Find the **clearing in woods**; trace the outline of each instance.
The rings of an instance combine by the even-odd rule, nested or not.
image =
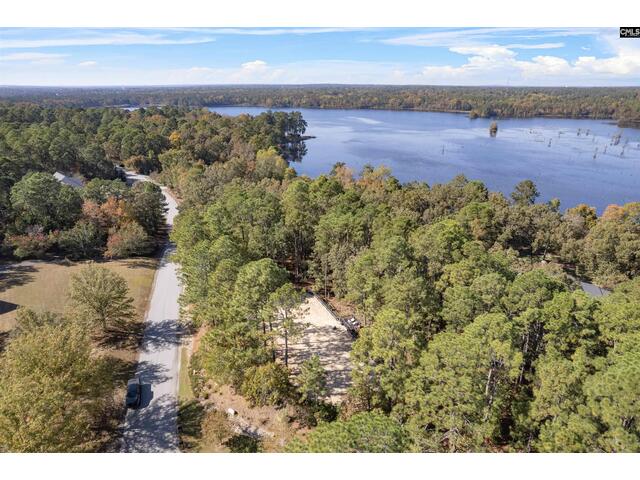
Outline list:
[[[25,307],[38,311],[49,311],[62,314],[68,301],[67,295],[71,275],[77,273],[90,262],[85,261],[75,262],[62,260],[58,261],[30,260],[18,262],[0,262],[0,332],[7,332],[13,329],[17,307]],[[143,318],[157,265],[157,258],[132,258],[130,259],[97,262],[97,264],[122,275],[126,279],[140,322]]]
[[[327,375],[327,383],[328,391],[327,400],[334,404],[342,401],[351,382],[351,368],[350,355],[353,339],[347,330],[327,307],[317,296],[309,294],[302,305],[300,317],[298,321],[306,326],[301,335],[289,341],[289,365],[295,380],[295,375],[299,373],[301,364],[315,354],[319,356],[320,361]]]

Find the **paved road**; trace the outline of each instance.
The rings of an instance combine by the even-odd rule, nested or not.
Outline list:
[[[128,410],[125,419],[122,443],[122,452],[171,452],[178,451],[177,419],[177,396],[180,358],[179,351],[180,343],[178,318],[179,314],[178,300],[181,290],[176,271],[176,265],[168,260],[175,247],[168,242],[156,274],[146,319],[146,326],[138,361],[137,374],[142,378],[143,390],[141,408]],[[177,204],[163,187],[163,193],[167,202],[167,224],[171,227],[177,211]],[[148,177],[127,172],[127,176],[132,180],[149,181]]]

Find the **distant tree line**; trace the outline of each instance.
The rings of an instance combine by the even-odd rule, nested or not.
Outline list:
[[[460,112],[468,113],[472,117],[523,117],[550,116],[570,118],[592,118],[615,119],[622,126],[640,126],[640,90],[636,87],[465,87],[431,86],[282,85],[278,86],[205,86],[180,87],[82,88],[8,87],[0,89],[0,97],[12,102],[31,101],[53,105],[92,107],[101,106],[134,106],[167,105],[192,107],[233,105],[258,106],[274,109],[288,107],[292,108],[377,109]]]

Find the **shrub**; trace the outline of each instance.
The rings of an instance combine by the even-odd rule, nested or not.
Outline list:
[[[233,453],[259,453],[262,449],[261,444],[259,440],[246,435],[239,434],[232,437],[223,444]]]
[[[305,440],[295,439],[287,445],[286,451],[294,453],[308,452],[313,453],[398,453],[406,451],[409,447],[408,439],[403,427],[395,420],[377,411],[359,413],[346,420],[340,420],[330,423],[322,424],[308,435]]]
[[[107,241],[107,249],[105,252],[105,257],[110,258],[119,258],[149,254],[154,248],[153,243],[142,227],[137,222],[127,222],[120,228],[114,231],[109,237]]]
[[[211,447],[221,445],[233,436],[233,430],[225,413],[217,410],[211,410],[205,414],[202,424],[202,439],[205,446]]]
[[[42,227],[30,227],[25,235],[8,235],[5,240],[5,244],[13,249],[13,255],[19,259],[32,258],[42,258],[47,251],[56,243],[56,233],[47,234],[43,233]]]
[[[289,371],[284,365],[272,362],[251,369],[247,374],[241,389],[244,396],[254,405],[260,406],[269,405],[282,405],[290,398],[292,387],[289,378]]]
[[[314,404],[306,403],[302,403],[295,406],[295,415],[299,424],[304,427],[315,427],[322,423],[331,422],[335,421],[338,417],[338,409],[334,404],[319,402]]]

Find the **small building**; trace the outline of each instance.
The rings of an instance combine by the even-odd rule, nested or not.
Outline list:
[[[69,176],[65,175],[60,172],[56,171],[53,175],[56,180],[65,185],[67,185],[73,188],[83,188],[83,183],[79,180]]]
[[[612,292],[597,285],[583,281],[579,281],[581,287],[584,292],[591,296],[596,297],[603,297],[608,295]]]

